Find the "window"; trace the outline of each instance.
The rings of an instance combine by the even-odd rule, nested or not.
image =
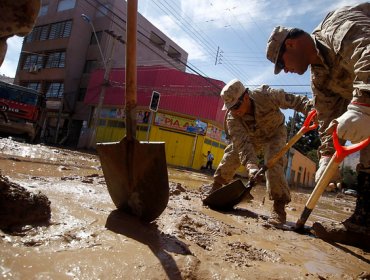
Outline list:
[[[27,43],[30,42],[40,40],[46,40],[48,39],[49,29],[49,25],[44,25],[42,26],[38,26],[33,28],[32,32],[27,36],[25,40]]]
[[[48,10],[48,4],[44,5],[41,6],[38,16],[40,16],[38,17],[46,15]]]
[[[47,39],[53,39],[69,37],[71,33],[72,25],[72,21],[70,20],[68,21],[67,21],[56,23],[51,24],[50,29],[49,38]]]
[[[57,52],[49,53],[47,59],[45,66],[45,68],[64,68],[65,66],[65,51],[59,51],[61,52]]]
[[[59,12],[62,11],[72,9],[76,6],[75,5],[76,0],[59,0],[58,5],[57,11]]]
[[[72,22],[73,21],[69,20],[63,22],[53,23],[49,25],[38,26],[33,28],[32,32],[26,36],[25,41],[27,43],[39,40],[44,40],[62,38],[69,37],[71,33],[72,26]]]
[[[23,70],[29,70],[33,67],[36,66],[39,68],[43,68],[43,55],[34,54],[30,54],[25,56],[25,61],[23,65]]]
[[[45,25],[47,26],[42,26],[40,27],[39,38],[38,36],[37,40],[42,40],[40,41],[47,40],[48,38],[50,25]]]
[[[164,50],[165,45],[165,41],[156,34],[153,32],[151,32],[150,37],[150,42],[160,49]]]
[[[64,85],[63,83],[57,82],[46,83],[46,97],[61,98],[63,97]]]
[[[27,84],[25,84],[25,87],[38,91],[40,91],[41,87],[41,83],[39,82],[31,82]]]
[[[96,36],[96,38],[94,33],[95,32],[92,32],[90,41],[90,45],[95,45],[97,44],[97,40],[96,39],[97,36],[99,42],[101,42],[102,34],[104,33],[101,31],[100,31],[96,32]]]
[[[169,46],[168,52],[168,56],[176,60],[180,60],[181,57],[181,53],[179,52],[171,46]]]
[[[84,71],[84,73],[90,73],[95,69],[97,68],[97,61],[95,60],[87,60],[85,64]]]
[[[110,5],[111,4],[108,3],[100,5],[100,7],[99,7],[97,12],[96,17],[102,17],[108,15],[109,9],[110,9]]]

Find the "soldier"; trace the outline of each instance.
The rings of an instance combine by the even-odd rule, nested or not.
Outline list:
[[[7,49],[7,45],[6,40],[11,37],[15,35],[20,36],[25,36],[31,31],[33,27],[39,12],[40,6],[40,0],[2,0],[0,3],[0,9],[2,14],[0,20],[0,67],[3,62]]]
[[[364,3],[356,6],[340,8],[328,14],[311,35],[300,29],[279,26],[274,29],[268,41],[267,48],[267,58],[275,64],[275,75],[282,71],[296,73],[301,75],[306,72],[309,65],[311,66],[311,85],[314,97],[313,104],[317,110],[320,127],[319,132],[321,140],[319,168],[316,175],[316,179],[320,178],[334,152],[331,136],[336,124],[339,138],[355,143],[370,137],[370,3]],[[317,236],[327,240],[345,243],[352,245],[360,244],[366,240],[370,240],[369,235],[362,235],[366,230],[369,234],[370,220],[370,146],[361,150],[360,163],[358,167],[358,197],[353,215],[342,223],[314,223],[313,228]]]
[[[220,188],[223,184],[227,184],[232,180],[235,173],[241,164],[247,168],[250,177],[258,171],[257,153],[262,150],[264,151],[264,159],[266,162],[275,155],[284,147],[287,139],[287,130],[284,123],[285,119],[284,115],[280,109],[293,109],[303,113],[306,115],[311,107],[308,97],[289,94],[281,90],[276,90],[264,85],[253,91],[247,90],[239,80],[235,79],[226,84],[221,92],[221,96],[224,102],[223,110],[227,110],[226,117],[226,125],[225,130],[230,135],[231,143],[225,149],[224,155],[214,174],[214,181],[211,185],[211,192]],[[280,226],[286,222],[286,216],[285,207],[291,200],[289,187],[284,174],[284,167],[286,160],[282,158],[273,167],[266,171],[266,183],[270,199],[274,201],[271,216],[267,222],[275,226]]]

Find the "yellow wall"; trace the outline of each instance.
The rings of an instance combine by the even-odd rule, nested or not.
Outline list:
[[[302,154],[298,151],[294,149],[292,149],[294,152],[292,160],[292,166],[291,170],[290,183],[291,185],[309,187],[314,187],[315,183],[314,182],[314,177],[316,170],[316,166],[315,162],[314,162]]]
[[[214,156],[213,169],[216,168],[221,160],[224,153],[225,144],[205,136],[169,128],[156,126],[153,122],[150,126],[149,141],[154,142],[165,142],[166,159],[167,164],[196,169],[201,169],[201,167],[206,165],[206,159],[207,151],[211,151]],[[124,121],[110,118],[104,118],[100,119],[96,138],[97,142],[113,142],[120,141],[125,135]],[[141,141],[146,141],[148,125],[146,124],[138,124],[137,127],[136,138]]]

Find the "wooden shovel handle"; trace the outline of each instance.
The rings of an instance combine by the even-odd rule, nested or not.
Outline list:
[[[137,67],[136,63],[137,41],[137,12],[138,0],[127,0],[127,11],[126,34],[126,97],[125,107],[126,123],[126,136],[129,141],[135,138],[136,132],[136,113],[135,109],[137,104]]]
[[[333,133],[333,141],[334,147],[336,151],[332,157],[329,163],[321,176],[309,198],[301,215],[296,224],[297,229],[303,228],[304,225],[325,189],[329,185],[330,181],[335,174],[340,164],[346,156],[350,154],[360,150],[368,145],[370,141],[370,137],[362,142],[349,146],[340,146],[336,127]]]
[[[285,154],[302,136],[304,134],[309,131],[317,128],[318,124],[315,122],[313,122],[314,118],[317,114],[316,110],[311,110],[303,124],[302,128],[298,131],[298,133],[292,137],[280,151],[268,161],[266,165],[266,169],[268,169],[275,165],[275,164],[281,157],[285,155]]]

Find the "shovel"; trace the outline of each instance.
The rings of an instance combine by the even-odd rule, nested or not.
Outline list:
[[[243,199],[243,197],[248,197],[252,198],[250,191],[256,184],[258,177],[262,175],[265,171],[273,166],[305,133],[309,131],[317,128],[318,124],[316,123],[311,124],[311,123],[316,115],[316,110],[312,110],[308,115],[301,128],[296,135],[293,136],[286,145],[261,168],[258,171],[248,182],[245,186],[241,180],[237,180],[229,184],[224,186],[217,190],[213,192],[207,197],[203,201],[203,203],[213,209],[218,210],[227,210],[231,209]]]
[[[140,220],[150,222],[157,218],[163,211],[167,205],[169,197],[169,187],[164,142],[140,142],[135,139],[136,131],[136,107],[137,99],[136,92],[137,84],[136,65],[137,21],[137,0],[127,0],[126,55],[126,105],[125,109],[126,121],[126,135],[120,142],[104,143],[98,143],[97,148],[109,193],[115,205],[119,209],[138,216]]]
[[[301,215],[296,224],[295,230],[299,231],[304,228],[304,226],[307,220],[315,206],[318,200],[330,182],[331,178],[333,177],[337,170],[340,164],[344,159],[347,156],[362,149],[367,146],[370,142],[370,137],[362,142],[349,146],[341,146],[338,137],[336,129],[333,133],[333,141],[334,147],[336,151],[332,157],[329,163],[321,176],[309,198]]]

